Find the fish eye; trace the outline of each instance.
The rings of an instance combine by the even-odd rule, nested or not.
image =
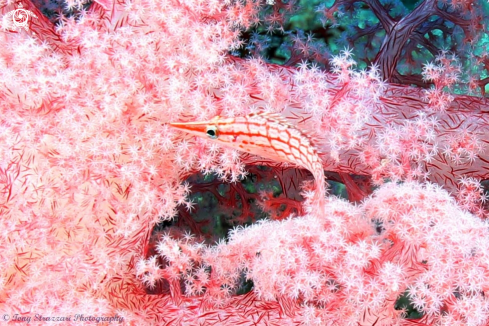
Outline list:
[[[218,137],[218,135],[217,126],[211,125],[212,126],[208,126],[206,132],[208,136],[212,139],[217,139]]]

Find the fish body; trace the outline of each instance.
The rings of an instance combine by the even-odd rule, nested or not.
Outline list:
[[[193,135],[204,138],[230,148],[260,156],[274,161],[291,163],[310,170],[316,180],[315,199],[322,201],[325,195],[324,173],[321,161],[317,151],[311,142],[309,137],[293,126],[278,114],[259,113],[236,118],[224,118],[217,116],[210,120],[198,122],[170,123],[172,127]]]

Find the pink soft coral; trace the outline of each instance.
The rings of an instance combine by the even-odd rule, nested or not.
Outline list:
[[[168,323],[262,324],[333,323],[374,324],[376,319],[402,323],[401,311],[394,311],[394,299],[409,286],[409,294],[428,324],[435,321],[481,324],[487,322],[485,252],[487,237],[483,222],[460,210],[447,194],[435,186],[411,183],[400,186],[388,184],[359,207],[331,198],[328,216],[309,215],[279,222],[265,222],[233,233],[229,243],[206,247],[185,239],[162,238],[158,251],[167,265],[147,256],[151,228],[159,221],[174,218],[179,203],[191,208],[187,195],[191,189],[180,181],[198,169],[234,179],[245,173],[244,163],[274,164],[252,156],[219,149],[172,132],[165,124],[170,121],[209,118],[215,115],[245,115],[257,107],[281,113],[312,134],[323,153],[324,167],[330,171],[370,175],[380,184],[387,177],[395,180],[428,179],[453,190],[460,176],[487,178],[489,161],[482,145],[488,130],[487,99],[456,95],[437,112],[431,112],[422,90],[383,83],[375,68],[362,72],[354,71],[348,50],[336,59],[333,75],[304,64],[298,69],[269,65],[258,59],[243,60],[230,57],[225,52],[240,46],[239,30],[258,22],[259,3],[224,1],[145,1],[95,4],[79,23],[67,18],[55,29],[29,1],[23,4],[38,16],[27,31],[0,33],[0,58],[0,216],[1,310],[10,315],[73,316],[77,313],[96,316],[122,316],[127,324]],[[256,283],[254,291],[242,297],[229,297],[230,289],[242,269]],[[142,282],[151,286],[166,279],[170,295],[147,295]],[[179,271],[187,271],[184,280],[192,297],[182,297]],[[369,219],[379,221],[386,230],[377,235]],[[16,8],[11,2],[0,5],[3,14]],[[194,263],[212,267],[212,275],[204,268],[192,268]],[[462,195],[472,205],[474,197]]]
[[[229,294],[231,289],[238,287],[243,277],[253,282],[254,298],[267,301],[279,300],[281,307],[268,306],[268,310],[278,310],[293,319],[307,324],[334,325],[379,325],[410,324],[403,317],[403,309],[396,310],[393,302],[406,291],[416,309],[425,315],[418,323],[450,325],[457,322],[480,326],[489,320],[489,312],[485,308],[488,303],[483,294],[489,288],[487,256],[489,248],[487,224],[459,208],[447,192],[432,184],[406,183],[400,186],[389,182],[378,190],[359,207],[337,198],[329,198],[327,203],[328,211],[325,216],[308,215],[280,221],[262,221],[252,226],[233,230],[227,243],[222,242],[214,246],[205,246],[187,237],[180,240],[164,234],[158,244],[159,255],[170,264],[158,272],[172,279],[184,274],[184,289],[190,296],[200,295],[199,300],[225,307],[235,300]],[[226,323],[237,323],[240,317],[227,316]],[[274,320],[276,315],[264,316],[263,323]],[[253,315],[257,307],[249,307]],[[152,284],[152,278],[145,281]],[[475,304],[469,307],[468,302]]]

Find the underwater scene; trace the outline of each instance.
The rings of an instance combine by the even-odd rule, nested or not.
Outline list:
[[[489,325],[489,1],[483,0],[0,0],[0,324],[39,325],[164,325],[168,326],[247,325],[385,326],[392,325]]]

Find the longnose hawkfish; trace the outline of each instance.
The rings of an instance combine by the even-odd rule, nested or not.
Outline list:
[[[276,161],[291,163],[307,169],[313,174],[315,181],[315,188],[313,201],[322,206],[326,192],[323,167],[318,152],[312,144],[310,138],[303,133],[278,114],[258,113],[242,117],[224,118],[217,116],[208,121],[176,123],[169,123],[172,127],[192,135],[208,139],[221,145]]]

